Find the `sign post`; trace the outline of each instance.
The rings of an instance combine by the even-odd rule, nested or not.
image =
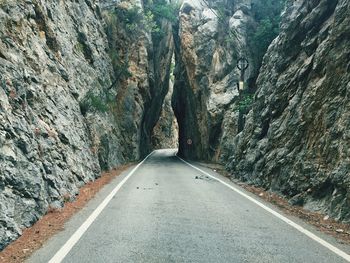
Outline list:
[[[246,69],[249,67],[249,63],[247,59],[244,57],[242,57],[238,59],[237,63],[237,67],[240,71],[240,78],[237,84],[238,92],[239,92],[239,96],[240,104],[242,99],[242,94],[245,88],[244,77]],[[241,109],[239,109],[238,118],[238,132],[240,132],[243,130],[244,124],[244,114]]]
[[[237,86],[239,94],[241,94],[243,91],[245,86],[244,79],[245,72],[248,67],[249,67],[249,63],[247,59],[243,57],[242,57],[238,59],[237,63],[237,67],[240,71],[240,79],[238,83],[237,82]]]

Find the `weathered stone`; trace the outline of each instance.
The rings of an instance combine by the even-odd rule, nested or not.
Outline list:
[[[241,56],[245,56],[251,61],[251,53],[247,48],[247,27],[253,21],[249,13],[251,5],[250,1],[232,1],[225,4],[225,12],[221,14],[220,3],[216,1],[185,1],[180,12],[180,19],[176,35],[176,61],[177,65],[173,101],[173,106],[179,125],[179,153],[188,158],[220,161],[227,159],[232,145],[232,140],[237,133],[238,119],[238,103],[239,97],[237,87],[237,82],[239,78],[239,73],[236,67],[237,59]],[[256,71],[253,64],[246,73],[246,80],[253,78]],[[192,143],[188,144],[189,139]]]
[[[103,10],[99,7],[100,1],[0,1],[0,222],[0,250],[21,233],[21,229],[30,226],[48,211],[49,207],[61,207],[67,199],[73,199],[82,185],[98,177],[102,171],[129,161],[137,160],[151,149],[151,134],[160,114],[164,98],[168,90],[170,63],[172,55],[172,34],[170,24],[164,21],[165,37],[153,46],[151,34],[141,27],[137,34],[129,35],[124,24],[118,21],[117,12],[121,8],[132,8],[130,1],[101,1],[105,4]],[[116,66],[115,56],[119,56],[124,64],[124,74],[127,70],[130,74],[120,75]],[[133,5],[138,5],[143,13],[141,0],[133,1]]]
[[[349,1],[344,0],[334,1],[330,0],[312,1],[288,1],[286,10],[283,15],[280,34],[273,42],[265,56],[257,83],[258,88],[253,108],[249,115],[243,132],[235,138],[232,161],[228,166],[236,176],[270,188],[292,198],[291,203],[304,204],[307,209],[321,210],[338,219],[349,223],[350,215],[348,196],[350,183],[349,176],[350,161],[349,157],[350,105],[349,101],[350,81],[349,63],[350,27],[349,13],[350,7]]]
[[[154,149],[159,149],[178,148],[178,126],[171,104],[171,99],[173,92],[173,86],[171,82],[168,94],[165,98],[162,111],[159,119],[156,125],[153,130],[152,139],[152,144]]]

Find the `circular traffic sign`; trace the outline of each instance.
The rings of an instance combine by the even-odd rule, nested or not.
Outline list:
[[[187,142],[188,145],[192,145],[192,140],[190,139],[188,139]]]
[[[249,64],[248,60],[246,58],[242,57],[238,59],[237,64],[237,68],[240,70],[246,70],[248,68]]]

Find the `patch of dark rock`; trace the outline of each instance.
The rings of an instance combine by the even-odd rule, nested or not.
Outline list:
[[[67,72],[67,71],[61,68],[58,70],[60,71],[60,75],[64,81],[65,80],[67,82],[69,82],[70,78],[69,80],[69,76]]]
[[[66,164],[63,162],[59,162],[58,161],[57,166],[63,170],[67,169],[66,168]]]
[[[96,13],[98,17],[98,18],[102,20],[103,19],[101,10],[98,4],[96,7]]]
[[[270,124],[270,120],[268,119],[262,122],[261,132],[259,137],[259,141],[260,140],[266,137],[269,129]]]
[[[186,4],[185,4],[182,10],[182,12],[188,15],[189,13],[190,15],[190,13],[193,9],[190,5]]]
[[[110,152],[109,146],[109,142],[108,135],[106,134],[102,136],[100,140],[100,146],[98,152],[98,158],[101,169],[105,171],[109,169],[108,161]]]
[[[5,137],[7,140],[14,139],[17,137],[17,136],[13,130],[10,126],[5,126],[4,130],[6,131]]]
[[[28,104],[28,105],[33,106],[35,101],[35,97],[34,93],[30,90],[27,90],[26,95],[26,100]]]
[[[302,194],[298,194],[294,196],[290,199],[289,199],[288,203],[291,205],[296,206],[303,206],[305,201],[304,196]]]
[[[92,51],[89,45],[88,46],[88,42],[86,34],[82,32],[78,32],[77,41],[78,39],[79,44],[80,52],[81,50],[86,60],[91,64],[95,63],[94,62],[92,55]]]
[[[217,122],[216,124],[212,126],[209,135],[209,142],[211,153],[209,154],[213,157],[220,143],[220,139],[223,131],[222,132],[222,128],[223,116]]]
[[[16,142],[16,146],[25,154],[28,154],[29,153],[28,149],[28,145],[23,138],[19,138]]]
[[[6,56],[0,51],[0,58],[7,60]]]
[[[43,162],[43,166],[46,174],[52,174],[52,166],[50,164],[44,163]]]
[[[53,21],[54,20],[53,17],[52,12],[48,7],[47,10],[47,15],[49,18],[49,19]]]
[[[86,117],[86,115],[88,111],[89,108],[88,107],[87,103],[84,102],[86,101],[81,101],[79,104],[80,111],[83,116]]]
[[[79,93],[75,91],[72,91],[71,93],[74,98],[74,99],[78,100],[79,96]]]
[[[60,132],[58,132],[58,136],[60,140],[63,144],[68,145],[70,143],[69,140],[64,133]]]
[[[39,30],[45,32],[46,39],[46,43],[50,50],[56,53],[57,52],[59,51],[59,45],[54,33],[50,27],[49,28],[48,24],[46,20],[46,17],[42,9],[39,5],[38,3],[34,3],[35,16],[34,18],[38,26]]]
[[[314,194],[313,197],[317,199],[321,199],[327,196],[330,196],[334,190],[335,188],[334,184],[332,183],[330,179],[328,179],[322,183],[314,190]]]
[[[39,81],[36,77],[32,76],[34,77],[31,77],[31,82],[38,84],[39,82]]]

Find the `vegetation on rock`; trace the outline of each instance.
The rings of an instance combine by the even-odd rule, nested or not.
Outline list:
[[[254,52],[255,57],[259,67],[260,67],[263,57],[267,49],[273,40],[278,35],[280,28],[279,23],[280,25],[281,14],[286,0],[268,0],[264,1],[258,0],[252,0],[252,9],[253,17],[256,23],[247,30],[249,41],[251,51]]]

